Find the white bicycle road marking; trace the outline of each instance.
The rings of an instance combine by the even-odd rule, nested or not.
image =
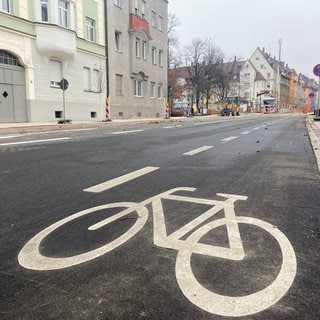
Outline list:
[[[83,191],[87,192],[98,193],[105,191],[114,187],[122,184],[147,174],[151,172],[159,169],[159,167],[150,167],[148,166],[141,169],[135,171],[116,178],[107,181],[91,187],[84,189]]]
[[[61,138],[46,139],[36,140],[23,141],[15,142],[1,143],[0,146],[20,145],[25,144],[43,143],[44,142],[52,142],[65,140],[72,139],[69,137],[63,137]]]
[[[214,147],[212,146],[204,146],[190,151],[188,152],[183,153],[183,155],[194,155],[199,153],[210,149]]]
[[[268,223],[258,219],[247,217],[234,217],[236,223],[253,225],[265,230],[275,238],[280,245],[282,256],[282,263],[280,271],[275,280],[267,287],[257,292],[243,296],[226,296],[218,294],[207,289],[198,282],[193,273],[191,265],[191,256],[193,252],[190,250],[179,250],[177,255],[175,272],[178,283],[181,289],[188,300],[204,310],[208,312],[223,316],[236,317],[244,316],[260,312],[268,308],[280,300],[286,293],[291,286],[294,280],[297,268],[295,252],[291,244],[284,234],[272,225]],[[211,222],[198,229],[189,236],[186,240],[192,243],[197,243],[207,233],[211,230],[225,224],[224,218]]]
[[[217,193],[218,196],[226,198],[224,201],[190,197],[174,194],[178,192],[194,192],[196,188],[184,187],[172,189],[147,199],[140,203],[124,202],[105,204],[78,212],[55,223],[36,234],[21,250],[18,256],[19,264],[25,268],[35,270],[54,270],[74,266],[94,259],[118,247],[135,235],[146,224],[149,212],[146,206],[151,203],[152,207],[154,230],[154,244],[160,247],[178,250],[175,269],[178,285],[188,300],[200,308],[212,314],[235,317],[249,315],[266,309],[281,299],[286,293],[293,283],[297,269],[295,253],[290,242],[282,232],[272,225],[256,218],[241,216],[235,216],[234,203],[239,200],[246,200],[247,196]],[[239,261],[245,258],[245,254],[238,224],[247,224],[263,229],[278,242],[282,255],[282,262],[280,271],[272,283],[262,290],[243,296],[226,296],[218,294],[203,287],[196,278],[193,272],[191,264],[191,255],[196,254],[235,261]],[[88,230],[96,230],[120,219],[133,212],[137,212],[138,217],[134,224],[118,238],[96,249],[73,256],[57,258],[44,256],[40,252],[40,243],[51,233],[63,225],[80,217],[109,208],[126,208],[93,225],[89,226]],[[212,207],[185,225],[170,234],[167,233],[166,222],[163,207],[163,200],[202,204]],[[221,226],[226,226],[229,243],[229,248],[201,243],[200,239],[208,233]],[[210,218],[223,210],[226,217],[208,222]]]
[[[131,133],[142,132],[145,130],[139,129],[135,130],[131,130],[123,131],[111,132],[111,134],[115,135],[126,134]]]
[[[238,136],[231,136],[226,138],[225,138],[220,141],[224,143],[229,142],[238,138]]]

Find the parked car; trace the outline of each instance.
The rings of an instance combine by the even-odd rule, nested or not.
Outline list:
[[[220,111],[220,115],[223,116],[231,116],[229,115],[235,116],[235,113],[233,109],[231,108],[226,108],[228,107],[224,108]]]
[[[184,116],[186,113],[185,107],[181,105],[174,105],[176,106],[172,106],[170,111],[170,115],[174,117],[175,116]]]

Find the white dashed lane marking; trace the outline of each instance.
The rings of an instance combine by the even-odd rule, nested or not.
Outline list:
[[[225,143],[228,142],[229,142],[238,138],[238,136],[231,136],[229,137],[221,140],[221,142]]]
[[[112,132],[111,134],[117,135],[122,134],[124,134],[133,133],[145,131],[140,129],[138,130],[134,130],[122,131]]]
[[[87,192],[98,193],[108,190],[114,187],[122,184],[147,174],[151,172],[159,169],[159,167],[150,167],[148,166],[143,168],[124,175],[99,184],[88,188],[83,190],[83,191]]]
[[[205,146],[198,148],[182,154],[186,155],[191,155],[191,156],[207,150],[213,148],[213,146]]]
[[[47,142],[54,142],[58,141],[72,139],[69,137],[63,137],[61,138],[47,139],[37,140],[21,141],[17,142],[1,143],[0,146],[9,146],[14,145],[31,144]]]

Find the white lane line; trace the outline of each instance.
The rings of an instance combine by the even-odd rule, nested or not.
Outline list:
[[[0,146],[2,146],[18,145],[25,144],[41,143],[44,142],[53,142],[58,141],[72,139],[69,137],[64,137],[60,138],[48,139],[36,140],[22,141],[18,142],[2,143],[1,142]]]
[[[111,134],[117,135],[118,134],[122,134],[133,133],[145,131],[141,129],[138,130],[132,130],[124,131],[112,132]]]
[[[169,126],[161,127],[164,129],[170,129],[175,128],[182,127],[182,125],[171,125],[173,126]]]
[[[89,131],[97,130],[99,128],[84,128],[80,129],[61,129],[61,131],[57,130],[41,132],[41,134],[43,133],[48,134],[53,133],[57,133],[72,132]]]
[[[207,150],[212,148],[214,146],[204,146],[199,148],[198,148],[185,153],[182,154],[184,155],[194,155]]]
[[[10,136],[0,136],[0,139],[8,139],[18,137],[20,137],[20,135],[12,135]]]
[[[238,136],[231,136],[227,138],[221,140],[221,142],[225,142],[223,143],[228,142],[234,140],[238,138]]]
[[[124,175],[110,180],[91,187],[85,189],[82,191],[88,192],[97,193],[105,191],[122,184],[142,176],[159,169],[159,167],[152,167],[148,166],[143,168]]]
[[[245,135],[246,135],[252,132],[250,131],[245,131],[240,134]]]
[[[259,130],[260,128],[261,127],[257,127],[253,128],[253,130]]]

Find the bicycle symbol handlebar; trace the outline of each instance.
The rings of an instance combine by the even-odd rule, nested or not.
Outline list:
[[[127,241],[143,228],[147,221],[149,212],[146,206],[151,203],[152,207],[154,228],[154,243],[158,246],[178,250],[175,267],[176,277],[180,288],[186,297],[197,306],[211,313],[226,316],[241,316],[255,313],[266,309],[278,301],[287,291],[293,282],[296,272],[296,260],[295,253],[290,242],[282,232],[267,222],[254,218],[235,215],[234,205],[237,200],[247,200],[246,196],[218,193],[218,196],[227,198],[223,201],[191,197],[175,194],[179,192],[194,192],[196,188],[184,187],[178,187],[164,192],[138,203],[128,202],[120,202],[101,205],[78,212],[55,223],[41,231],[25,244],[18,256],[19,264],[25,268],[35,270],[53,270],[71,267],[94,259],[118,247]],[[215,293],[203,287],[194,276],[191,265],[191,254],[197,254],[237,261],[244,259],[245,255],[238,224],[248,224],[261,228],[270,234],[279,244],[282,255],[282,265],[279,273],[273,282],[262,290],[245,296],[231,297]],[[117,238],[96,249],[76,255],[67,257],[47,257],[40,253],[40,243],[53,232],[67,223],[89,214],[112,208],[126,208],[119,212],[99,222],[89,226],[88,230],[93,231],[124,217],[133,212],[137,212],[138,218],[130,228]],[[163,200],[167,200],[203,204],[211,206],[208,210],[179,229],[168,235],[163,210]],[[212,230],[224,224],[227,229],[229,248],[216,246],[198,242],[201,238]],[[209,219],[222,209],[226,217],[207,222]]]

